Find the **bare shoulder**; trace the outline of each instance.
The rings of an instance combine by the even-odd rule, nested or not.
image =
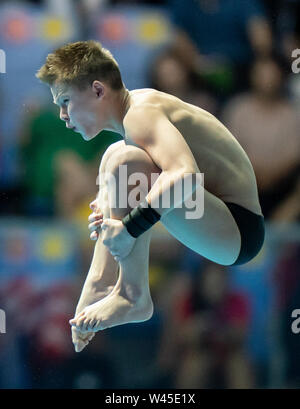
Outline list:
[[[153,104],[149,102],[142,103],[144,104],[131,106],[124,119],[123,123],[125,134],[125,141],[131,142],[136,141],[137,143],[151,139],[153,135],[153,131],[155,124],[159,119],[163,118],[167,119],[163,110]]]
[[[178,99],[178,98],[163,92],[152,89],[142,89],[140,90],[135,90],[131,92],[131,105],[124,119],[124,123],[123,124],[125,129],[130,128],[133,126],[142,126],[145,131],[145,126],[151,126],[152,122],[165,117],[167,120],[170,107],[171,103]]]
[[[134,105],[130,107],[124,119],[124,125],[130,125],[131,121],[138,120],[138,122],[150,121],[149,118],[153,120],[153,117],[161,112],[162,114],[163,112],[161,108],[160,110],[160,107],[155,105],[150,102],[145,102],[145,103],[138,105]],[[143,115],[147,115],[144,118]]]

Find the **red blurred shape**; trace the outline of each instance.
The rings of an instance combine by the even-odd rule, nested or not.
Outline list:
[[[20,13],[15,13],[8,16],[4,22],[1,28],[2,34],[6,39],[8,41],[20,44],[27,42],[32,34],[31,30],[32,22],[28,16],[24,14]]]
[[[109,16],[102,20],[99,24],[98,30],[101,41],[105,40],[113,42],[119,42],[117,43],[128,41],[129,34],[128,23],[124,17],[120,16],[112,15],[114,16]]]

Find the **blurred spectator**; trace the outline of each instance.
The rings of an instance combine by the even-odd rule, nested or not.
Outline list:
[[[177,29],[177,33],[174,42],[174,48],[182,60],[186,64],[194,71],[207,76],[215,86],[219,94],[227,94],[233,91],[233,87],[244,86],[244,73],[254,56],[268,56],[272,49],[272,33],[260,0],[247,0],[238,2],[234,0],[188,0],[184,2],[177,0],[169,0],[169,7],[173,22]]]
[[[67,129],[53,108],[44,107],[25,119],[26,123],[22,138],[22,144],[23,182],[26,188],[25,210],[28,215],[42,215],[47,216],[55,214],[64,218],[71,219],[78,213],[83,205],[89,212],[88,202],[96,196],[98,189],[96,183],[101,157],[108,145],[120,139],[118,135],[107,131],[101,132],[98,136],[88,143],[79,135]]]
[[[31,366],[33,373],[33,388],[80,389],[105,389],[115,387],[115,383],[116,375],[114,369],[113,363],[110,358],[110,352],[107,346],[107,334],[98,334],[84,351],[79,354],[75,353],[72,345],[69,325],[66,320],[67,328],[59,333],[58,331],[54,332],[52,339],[56,339],[63,336],[67,337],[64,343],[65,348],[69,351],[67,355],[54,359],[46,348],[38,349],[39,353],[37,355],[36,350],[32,350],[31,362]],[[51,340],[50,333],[46,330],[45,338]]]
[[[0,299],[1,306],[5,309],[9,321],[8,336],[3,337],[4,343],[1,344],[1,350],[8,355],[8,363],[3,357],[1,366],[6,364],[6,378],[3,382],[8,388],[17,387],[31,387],[37,385],[46,372],[68,358],[72,350],[68,320],[70,318],[73,307],[71,303],[71,296],[72,284],[65,282],[58,282],[53,285],[39,288],[34,284],[32,277],[24,275],[7,281],[1,284]],[[12,357],[15,365],[12,368]],[[28,363],[24,369],[24,361]],[[14,347],[18,351],[11,351]],[[15,357],[9,356],[10,353]],[[15,374],[11,374],[13,370]]]
[[[256,60],[251,70],[251,88],[249,92],[239,95],[228,103],[223,112],[223,120],[240,143],[248,155],[253,165],[256,175],[263,213],[268,218],[279,221],[294,221],[299,219],[300,211],[299,189],[300,179],[300,148],[299,119],[294,106],[283,94],[283,73],[279,64],[273,59]]]
[[[201,89],[193,84],[193,79],[192,74],[186,65],[179,59],[177,55],[170,50],[167,51],[159,55],[152,65],[150,75],[150,85],[151,87],[178,97],[186,102],[191,103],[214,114],[217,110],[216,101],[210,93],[204,90],[204,87]]]
[[[80,355],[74,353],[68,321],[72,314],[90,262],[92,247],[87,231],[88,202],[97,193],[96,178],[102,154],[108,145],[119,139],[119,135],[103,132],[89,144],[65,127],[54,109],[31,105],[18,98],[20,111],[27,113],[20,120],[9,110],[10,116],[22,131],[21,146],[22,172],[21,185],[13,191],[1,192],[0,211],[14,215],[21,210],[29,216],[53,215],[81,223],[83,233],[75,252],[81,255],[80,275],[70,277],[72,284],[53,278],[53,284],[41,289],[41,280],[33,287],[28,278],[34,274],[20,262],[21,276],[9,278],[7,284],[0,283],[0,306],[7,314],[7,333],[0,337],[0,388],[83,388],[146,387],[245,388],[260,387],[265,368],[252,367],[251,356],[244,346],[248,337],[250,316],[255,316],[247,295],[232,290],[227,269],[206,261],[190,250],[180,273],[174,274],[180,263],[181,243],[168,239],[158,225],[151,244],[150,283],[156,312],[151,320],[147,323],[117,327],[98,335]],[[133,9],[147,5],[168,5],[177,32],[172,49],[162,53],[153,62],[150,75],[151,86],[180,98],[216,114],[219,110],[218,101],[246,86],[249,63],[256,59],[251,71],[251,90],[231,100],[224,110],[223,119],[249,155],[256,173],[263,211],[267,218],[279,221],[299,221],[300,193],[299,117],[300,107],[300,75],[290,74],[289,89],[298,110],[283,96],[282,89],[287,84],[278,64],[270,58],[272,46],[291,63],[291,49],[300,48],[300,2],[296,0],[140,0],[82,0],[62,2],[58,0],[27,0],[19,3],[40,4],[44,10],[68,19],[76,33],[76,38],[90,38],[92,18],[107,6],[130,5]],[[281,252],[273,272],[268,266],[264,272],[252,264],[253,274],[246,278],[243,269],[234,271],[248,290],[260,274],[270,277],[264,292],[275,292],[275,300],[264,303],[272,312],[271,320],[277,331],[267,329],[256,342],[272,340],[273,346],[266,370],[270,378],[275,365],[285,383],[281,387],[298,387],[300,382],[298,336],[291,331],[291,312],[300,307],[299,264],[299,244],[285,239],[279,243]],[[162,324],[163,330],[158,365],[153,369]],[[37,239],[32,245],[34,254],[41,255],[41,243]],[[261,330],[260,323],[252,320],[253,332]],[[3,261],[10,252],[3,241]],[[0,137],[0,158],[6,147]],[[18,247],[18,240],[13,238],[13,255]],[[58,250],[49,243],[49,256]],[[30,90],[27,99],[38,101]],[[281,352],[286,359],[280,369]],[[256,288],[251,294],[261,296]],[[50,227],[43,227],[46,236]]]
[[[162,344],[160,364],[163,369],[175,374],[173,385],[177,388],[251,388],[255,385],[249,360],[246,357],[245,344],[249,325],[250,315],[249,300],[244,294],[230,291],[227,272],[225,267],[210,263],[206,263],[204,270],[189,283],[183,281],[174,292],[173,305],[168,321]]]

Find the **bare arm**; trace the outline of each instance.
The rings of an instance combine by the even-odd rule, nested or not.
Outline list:
[[[200,172],[194,157],[189,147],[181,134],[165,115],[155,108],[151,107],[137,109],[127,117],[124,124],[126,135],[126,142],[130,142],[143,149],[147,152],[153,161],[162,171],[145,198],[147,201],[162,217],[175,207],[180,205],[189,197],[201,183]],[[182,194],[176,196],[174,192],[183,185]],[[189,174],[190,182],[182,184],[186,174]],[[167,208],[163,206],[163,200],[168,199],[166,203]]]

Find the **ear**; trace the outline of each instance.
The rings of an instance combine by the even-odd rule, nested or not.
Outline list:
[[[104,94],[105,89],[104,84],[97,80],[94,80],[92,84],[92,90],[98,98],[103,96]]]

